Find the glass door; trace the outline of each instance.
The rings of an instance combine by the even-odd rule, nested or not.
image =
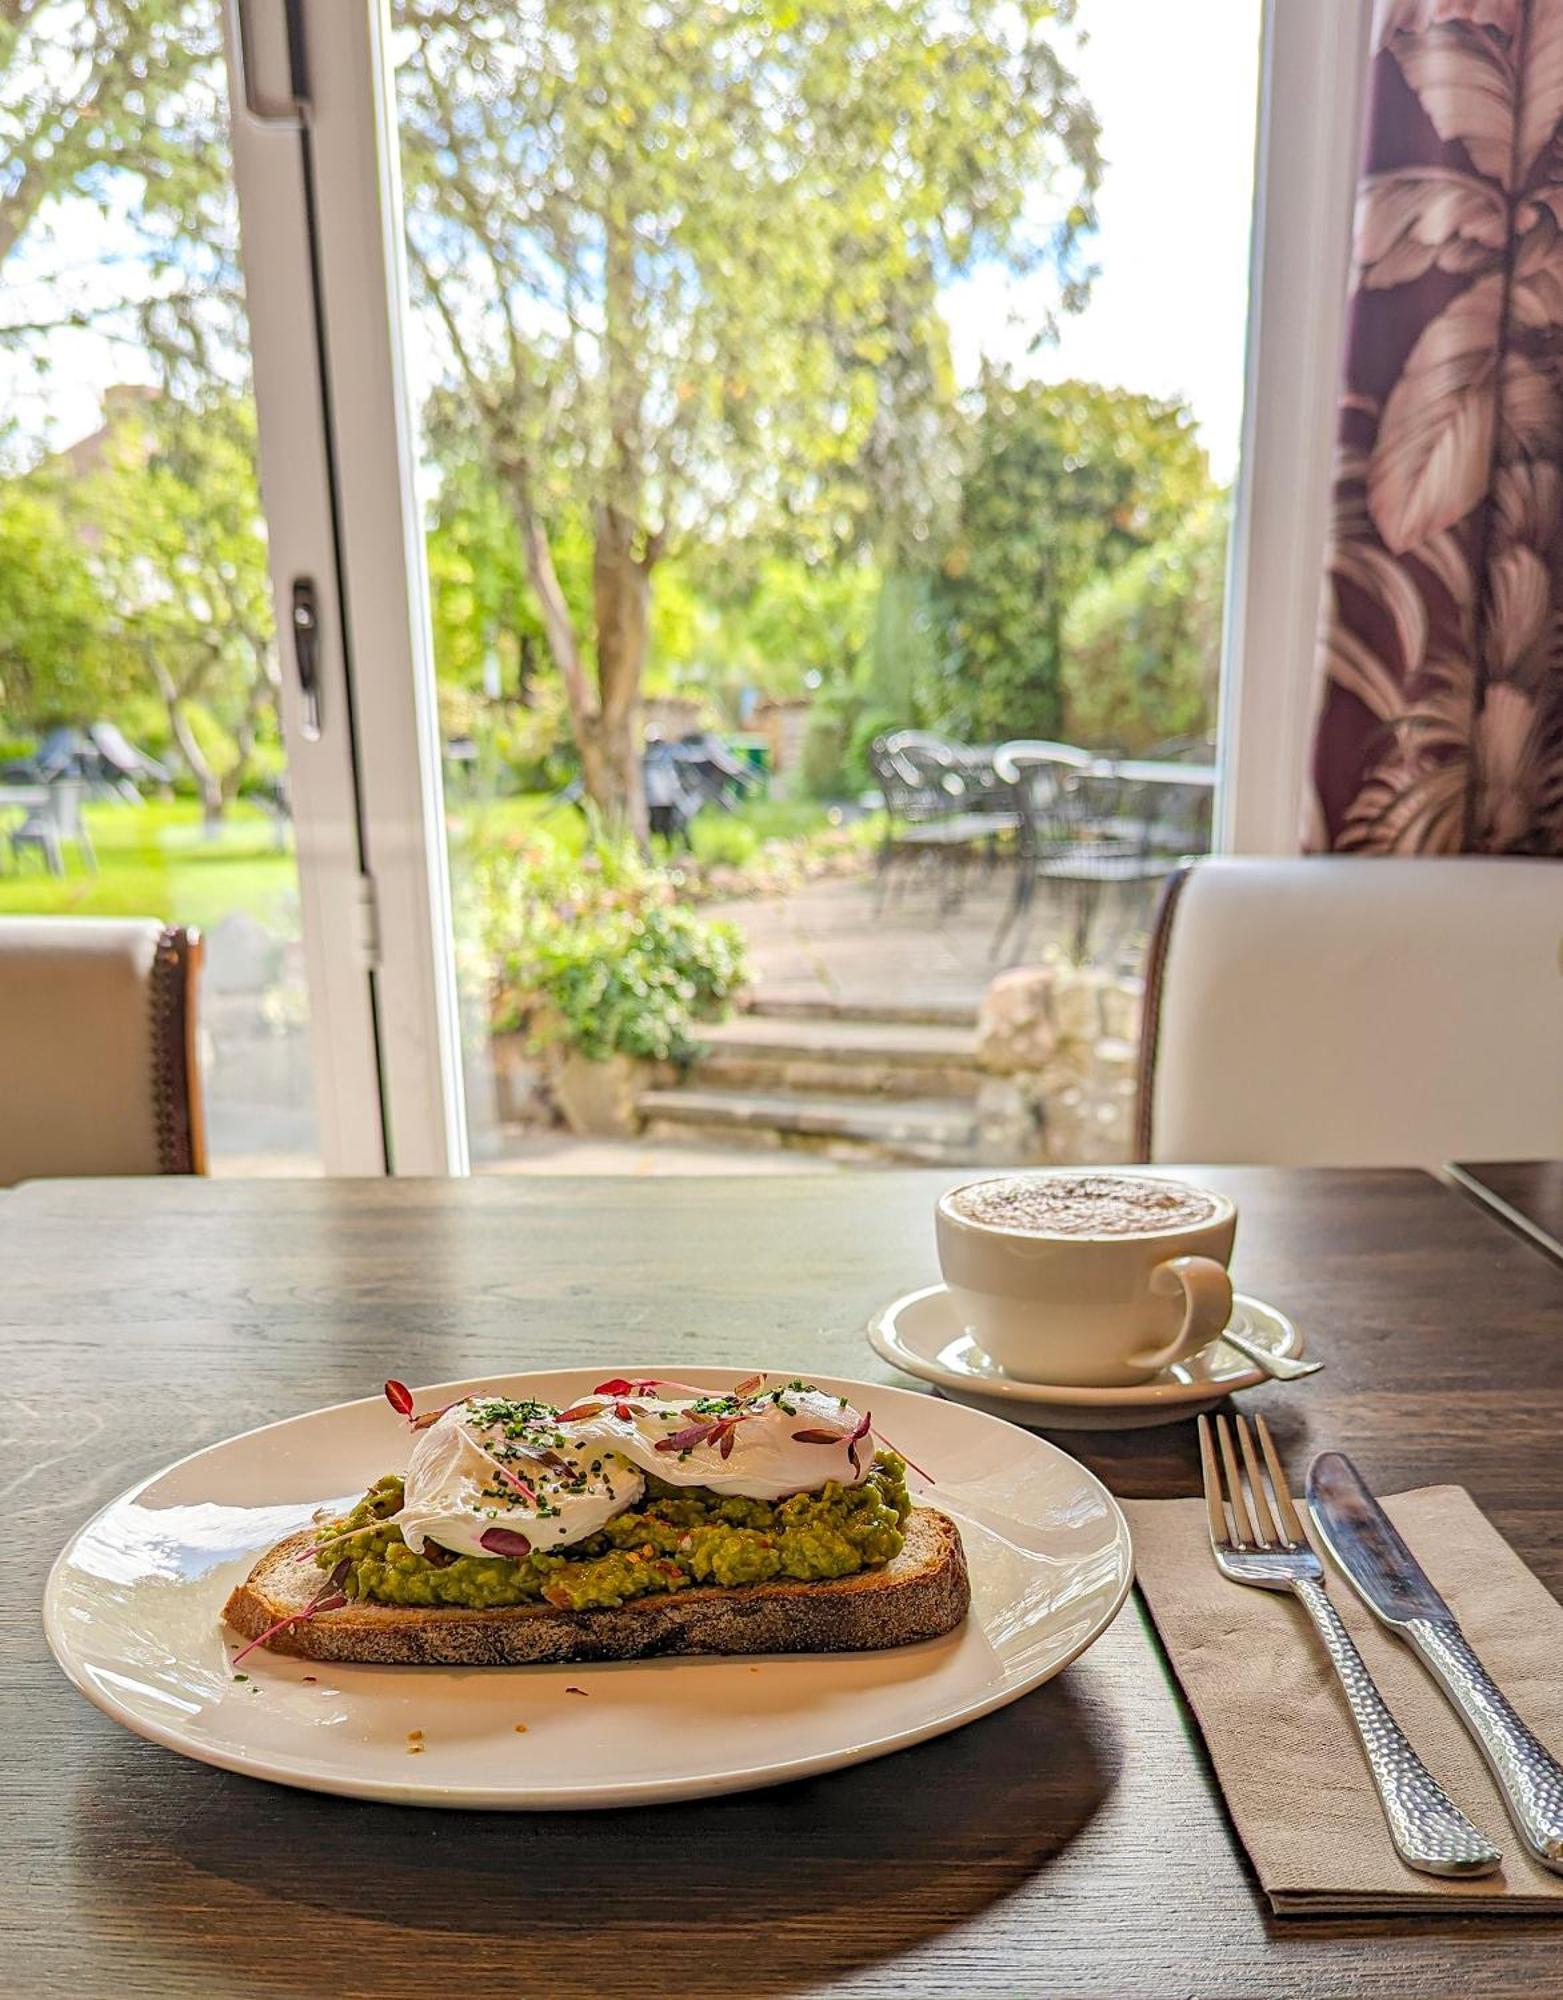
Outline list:
[[[273,598],[312,641],[284,649],[279,697],[301,855],[301,923],[329,1160],[409,1171],[828,1171],[844,1163],[1122,1155],[1135,1058],[1138,971],[1155,887],[1299,754],[1325,489],[1367,0],[1254,1],[1176,19],[1151,0],[880,0],[836,11],[696,0],[445,5],[443,0],[233,0],[228,52]],[[1096,850],[1147,865],[1082,873]],[[1218,686],[1244,746],[1218,730]]]
[[[30,916],[137,916],[200,928],[206,943],[202,1037],[212,1166],[217,1173],[311,1173],[379,1150],[344,1143],[340,1118],[320,1119],[321,1025],[305,962],[314,852],[343,831],[290,750],[289,648],[278,643],[259,478],[254,385],[239,244],[218,0],[33,0],[0,23],[0,620],[0,913]]]
[[[1211,841],[1227,548],[1243,411],[1262,4],[1172,13],[1158,0],[1082,0],[1080,5],[884,0],[844,9],[595,0],[464,8],[391,0],[389,19],[420,484],[472,1163],[492,1171],[766,1171],[1128,1151],[1141,961],[1158,883]],[[996,1087],[983,998],[997,974],[1030,968],[1029,1035],[1056,1052]]]

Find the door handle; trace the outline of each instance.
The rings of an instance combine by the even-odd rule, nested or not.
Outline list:
[[[317,740],[321,735],[320,646],[318,608],[315,586],[311,578],[294,578],[291,593],[291,618],[296,675],[303,706],[303,732],[309,740]]]

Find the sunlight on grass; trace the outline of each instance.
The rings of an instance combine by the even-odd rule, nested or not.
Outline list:
[[[216,837],[207,836],[195,801],[173,799],[135,807],[105,802],[87,806],[87,823],[98,857],[98,873],[90,873],[69,847],[64,878],[51,877],[36,854],[13,857],[0,820],[0,915],[142,916],[208,928],[233,911],[246,912],[275,932],[297,933],[297,868],[291,848],[278,852],[273,820],[249,805],[234,806]],[[450,805],[451,846],[458,859],[467,841],[535,838],[567,856],[579,855],[587,838],[584,815],[570,806],[554,806],[544,793]],[[734,814],[708,809],[693,825],[693,850],[699,860],[742,865],[768,840],[797,838],[827,825],[827,809],[810,801],[755,800]]]
[[[273,821],[253,807],[236,806],[215,839],[204,834],[199,806],[193,800],[155,801],[141,807],[100,803],[87,806],[86,818],[99,863],[96,875],[89,872],[71,847],[66,848],[67,873],[51,877],[35,853],[14,857],[0,825],[0,915],[141,916],[208,927],[230,912],[243,910],[276,931],[296,929],[297,875],[291,848],[278,852]]]

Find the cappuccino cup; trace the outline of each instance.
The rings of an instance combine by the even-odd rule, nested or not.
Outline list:
[[[993,1361],[1018,1380],[1058,1385],[1118,1387],[1143,1382],[1209,1344],[1229,1322],[1233,1295],[1228,1269],[1236,1228],[1235,1204],[1212,1191],[1128,1170],[1062,1168],[996,1176],[963,1184],[940,1197],[936,1212],[937,1249],[943,1278],[965,1331]]]

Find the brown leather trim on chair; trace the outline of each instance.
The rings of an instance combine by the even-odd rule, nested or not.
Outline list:
[[[1186,863],[1169,876],[1163,886],[1156,911],[1147,958],[1138,1068],[1134,1136],[1136,1162],[1149,1163],[1152,1157],[1154,1085],[1159,1036],[1163,978],[1176,909],[1184,887],[1196,864]]]
[[[203,948],[199,933],[170,925],[159,936],[150,977],[153,1105],[160,1173],[172,1174],[205,1174],[207,1166],[204,1109],[197,1050],[197,988]]]

